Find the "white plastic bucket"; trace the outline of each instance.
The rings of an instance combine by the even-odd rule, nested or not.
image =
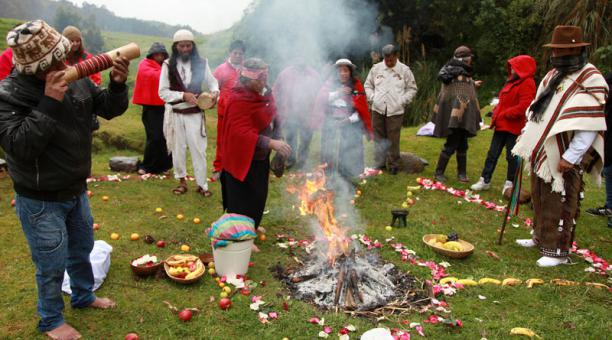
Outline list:
[[[228,278],[235,278],[236,275],[245,275],[248,270],[248,266],[254,240],[249,240],[238,242],[234,242],[225,247],[213,248],[213,254],[216,272],[220,276],[225,276]]]

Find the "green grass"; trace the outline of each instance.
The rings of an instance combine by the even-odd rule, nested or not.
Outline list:
[[[101,227],[95,238],[109,242],[114,248],[109,275],[98,294],[116,299],[120,307],[113,311],[78,310],[66,309],[66,319],[88,338],[117,339],[134,330],[146,339],[282,339],[315,339],[321,329],[306,322],[313,315],[323,316],[335,330],[348,322],[356,325],[360,334],[378,324],[371,321],[322,312],[305,303],[289,300],[289,312],[282,312],[282,302],[287,293],[281,284],[273,278],[268,268],[278,262],[287,263],[291,260],[284,251],[274,245],[274,233],[288,233],[301,237],[308,236],[307,222],[290,209],[292,198],[285,193],[286,179],[271,178],[270,196],[263,224],[268,230],[268,241],[259,243],[263,252],[253,255],[254,266],[248,273],[255,281],[267,281],[266,287],[258,287],[254,293],[262,296],[280,312],[280,319],[268,325],[260,324],[246,297],[236,295],[233,308],[224,313],[208,300],[212,296],[218,297],[219,290],[209,276],[193,286],[182,286],[163,279],[134,280],[127,263],[133,258],[149,252],[164,257],[178,252],[181,242],[191,245],[193,254],[211,250],[203,229],[221,214],[219,184],[211,184],[212,198],[204,199],[194,194],[194,183],[185,196],[173,196],[170,191],[177,183],[172,179],[143,182],[135,181],[91,183],[90,188],[94,193],[91,204],[95,220]],[[537,251],[521,249],[513,243],[514,238],[528,238],[528,230],[522,225],[518,228],[508,227],[504,245],[498,246],[495,242],[502,215],[472,204],[458,204],[456,198],[441,192],[419,191],[419,202],[411,208],[408,228],[385,230],[390,221],[390,210],[399,207],[406,194],[406,185],[415,185],[416,174],[394,176],[384,175],[369,179],[356,206],[363,220],[362,226],[370,237],[381,240],[392,236],[412,249],[422,258],[452,263],[447,273],[460,278],[505,277],[550,279],[559,278],[580,281],[606,282],[606,278],[583,272],[587,265],[578,258],[576,265],[549,269],[536,268]],[[547,339],[599,339],[607,337],[612,325],[608,314],[612,305],[609,292],[586,287],[555,287],[547,284],[536,288],[491,286],[469,288],[447,299],[454,317],[463,320],[464,328],[454,333],[442,326],[424,325],[428,338],[500,339],[507,337],[512,327],[529,327]],[[36,331],[36,291],[33,266],[20,225],[9,203],[13,195],[11,179],[2,178],[0,185],[0,338],[43,339]],[[108,158],[117,155],[140,155],[144,142],[144,130],[140,121],[140,107],[132,105],[124,115],[110,121],[104,121],[94,140],[96,148],[92,171],[94,175],[108,174]],[[605,227],[605,219],[583,214],[579,220],[576,239],[580,246],[591,248],[608,260],[612,257],[612,230]],[[477,247],[475,253],[465,260],[448,259],[433,252],[421,242],[422,234],[447,233],[454,230]],[[415,136],[416,128],[405,128],[402,134],[401,150],[415,153],[429,160],[431,164],[421,176],[431,177],[443,140]],[[486,130],[470,141],[468,161],[470,178],[474,181],[479,177],[492,133]],[[145,49],[158,38],[105,32],[107,47],[112,48],[135,40]],[[199,307],[202,311],[189,323],[181,323],[161,301],[168,301],[179,307]],[[429,278],[429,270],[404,264],[391,249],[385,248],[380,253],[387,260],[421,278]],[[486,200],[499,200],[506,167],[503,156],[494,175],[492,191],[482,193]],[[604,192],[587,179],[587,190],[583,208],[598,206],[604,201]],[[170,241],[165,249],[128,240],[132,232]],[[206,112],[209,131],[209,165],[214,154],[216,116],[214,112]],[[452,159],[447,171],[451,186],[462,188],[468,187],[454,181],[455,163]],[[398,318],[379,322],[384,327],[404,327]],[[414,313],[407,320],[420,323],[429,316]],[[0,33],[12,27],[10,20],[0,19]],[[155,207],[162,207],[168,217],[160,220],[154,212]],[[496,252],[502,260],[498,261],[486,255],[487,250]],[[117,241],[110,241],[110,232],[118,232],[122,237]],[[367,161],[371,164],[372,144],[367,144]],[[173,217],[180,212],[186,216],[186,221],[179,221]],[[312,157],[316,156],[319,141],[314,140]],[[531,209],[523,207],[522,216],[532,216]],[[190,222],[196,216],[202,218],[202,224],[196,225]],[[131,67],[130,83],[135,75],[136,60]],[[221,50],[223,43],[211,42],[211,46]],[[103,194],[111,197],[107,203],[101,200]],[[478,295],[485,295],[487,300],[479,300]]]
[[[286,179],[272,179],[268,207],[270,213],[264,217],[263,224],[268,230],[268,241],[259,243],[263,252],[253,255],[255,266],[248,272],[255,281],[267,281],[267,286],[257,288],[254,293],[262,296],[280,312],[280,319],[268,325],[260,324],[246,297],[236,295],[233,309],[223,312],[208,300],[212,296],[218,297],[219,291],[209,275],[193,286],[182,286],[164,279],[134,280],[128,265],[130,259],[149,252],[164,257],[177,252],[182,242],[191,245],[193,254],[211,250],[203,229],[221,214],[219,184],[211,184],[213,198],[203,199],[193,193],[194,185],[190,184],[190,192],[183,196],[172,195],[170,191],[176,184],[174,180],[140,182],[136,181],[92,183],[89,188],[95,193],[90,202],[96,222],[102,225],[95,238],[109,242],[114,248],[109,275],[98,294],[113,297],[120,307],[113,311],[78,310],[66,309],[66,320],[80,330],[86,338],[121,338],[130,331],[136,331],[145,339],[224,339],[233,338],[256,339],[315,339],[320,329],[306,322],[313,315],[323,316],[336,330],[347,322],[356,325],[359,333],[376,326],[376,322],[322,312],[305,303],[289,300],[289,312],[282,312],[283,297],[288,294],[267,269],[274,264],[291,262],[286,253],[274,245],[273,234],[288,233],[301,237],[308,236],[307,223],[290,209],[291,199],[285,192]],[[605,282],[605,278],[583,272],[587,264],[578,259],[578,265],[547,269],[536,268],[537,251],[521,249],[513,243],[513,239],[528,237],[528,230],[523,226],[515,228],[509,226],[504,244],[498,247],[495,242],[501,215],[472,204],[457,204],[457,199],[442,192],[418,191],[419,202],[410,210],[409,227],[388,232],[383,229],[390,221],[389,210],[400,205],[406,193],[405,185],[415,185],[416,174],[394,176],[385,175],[369,179],[356,205],[368,236],[382,240],[392,235],[415,251],[421,258],[452,263],[447,273],[462,278],[534,278]],[[466,289],[447,299],[455,317],[463,320],[464,328],[454,333],[439,325],[424,325],[429,338],[452,337],[470,339],[485,337],[492,339],[505,338],[512,327],[529,327],[547,339],[573,338],[578,339],[596,339],[606,337],[611,325],[609,319],[610,293],[587,287],[556,287],[548,284],[531,289],[524,287],[475,287]],[[36,330],[36,292],[33,267],[22,231],[9,202],[13,195],[10,179],[0,179],[0,269],[0,338],[42,339]],[[447,233],[454,230],[477,247],[475,253],[465,260],[448,259],[429,250],[420,240],[425,233]],[[612,252],[610,242],[612,231],[605,227],[605,220],[584,214],[579,221],[576,242],[609,259]],[[415,152],[432,163],[421,176],[431,177],[443,140],[415,136],[416,128],[406,128],[402,135],[402,150]],[[489,130],[470,140],[469,159],[469,175],[474,181],[479,175],[491,135]],[[104,148],[94,155],[93,174],[108,174],[107,163],[109,157],[120,154],[139,155],[135,151]],[[179,307],[199,307],[202,311],[190,323],[181,323],[161,301],[168,301]],[[135,137],[143,132],[133,107],[120,121],[121,132]],[[402,263],[396,254],[386,247],[381,252],[382,257],[419,277],[429,278],[428,270]],[[493,189],[483,194],[485,199],[498,200],[506,166],[502,158],[493,179]],[[128,239],[132,232],[172,241],[164,250]],[[598,205],[604,200],[603,189],[594,187],[589,180],[583,208]],[[460,188],[467,187],[453,181],[455,164],[452,160],[447,173],[451,179],[450,185]],[[379,322],[385,327],[403,327],[397,318]],[[420,323],[428,316],[414,313],[407,320]],[[168,217],[160,220],[154,212],[155,207],[162,207]],[[486,255],[487,249],[496,252],[502,260],[498,261]],[[118,232],[122,237],[117,241],[110,241],[110,232]],[[202,219],[202,224],[196,225],[188,221],[197,216]],[[212,136],[216,122],[210,118],[208,126]],[[180,212],[186,216],[186,221],[178,221],[174,216]],[[372,144],[367,144],[368,161],[371,160]],[[209,162],[214,154],[212,145],[208,150]],[[530,216],[532,211],[524,206],[523,214]],[[101,200],[103,194],[111,197],[107,203]],[[487,300],[479,300],[478,295],[485,295]]]

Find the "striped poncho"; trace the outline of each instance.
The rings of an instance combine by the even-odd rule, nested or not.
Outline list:
[[[566,76],[557,88],[540,122],[528,121],[524,131],[518,140],[512,152],[525,160],[529,171],[541,178],[548,183],[552,182],[552,191],[561,193],[564,189],[563,175],[558,170],[558,165],[563,154],[569,147],[574,131],[595,131],[599,132],[589,151],[594,152],[598,155],[588,169],[597,183],[601,182],[601,170],[603,166],[604,148],[603,132],[606,128],[604,108],[608,90],[607,84],[599,71],[591,64],[586,64],[582,69]],[[538,97],[556,71],[552,69],[545,77],[540,84],[536,98]]]
[[[252,218],[238,214],[224,214],[216,221],[211,224],[211,228],[207,229],[207,235],[211,238],[212,246],[215,248],[224,247],[233,242],[238,242],[253,239],[257,236],[254,225],[254,221]]]

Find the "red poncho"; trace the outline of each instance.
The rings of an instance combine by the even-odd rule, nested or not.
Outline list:
[[[223,132],[224,137],[221,143],[222,168],[238,180],[243,181],[248,173],[254,154],[260,133],[266,129],[270,125],[276,114],[274,99],[270,91],[263,96],[250,90],[239,84],[231,90],[225,113],[225,120]]]
[[[213,75],[218,81],[220,89],[220,94],[217,106],[217,115],[218,119],[217,124],[217,142],[215,159],[213,163],[214,171],[220,171],[221,169],[222,160],[220,146],[223,139],[223,129],[226,106],[227,101],[232,89],[236,85],[239,74],[239,70],[235,68],[227,61],[217,67],[213,73]]]
[[[164,101],[159,96],[158,92],[161,69],[161,65],[152,59],[146,58],[140,62],[137,73],[135,83],[133,94],[132,103],[139,105],[164,106]]]
[[[364,125],[365,131],[370,140],[373,138],[373,130],[371,124],[371,118],[368,107],[365,91],[363,86],[359,80],[355,78],[354,83],[354,91],[352,97],[352,103],[353,107],[359,116]],[[329,95],[334,89],[335,80],[333,79],[326,82],[319,92],[314,107],[312,117],[313,118],[311,124],[313,128],[318,128],[321,126],[329,107],[328,101]]]

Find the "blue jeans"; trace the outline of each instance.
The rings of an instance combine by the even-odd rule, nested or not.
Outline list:
[[[500,131],[501,132],[495,131],[492,138],[483,170],[481,175],[484,179],[485,183],[490,183],[491,179],[499,158],[504,147],[506,148],[506,160],[508,164],[507,171],[506,180],[513,182],[518,164],[515,158],[512,154],[511,151],[516,143],[517,136],[508,132]]]
[[[59,202],[41,201],[16,195],[16,210],[31,251],[33,261],[36,267],[36,279],[38,291],[38,300],[37,311],[41,318],[38,327],[41,332],[52,330],[64,323],[63,313],[64,305],[61,288],[65,269],[69,273],[72,292],[70,305],[74,308],[88,307],[95,299],[93,292],[94,278],[89,257],[94,245],[93,232],[93,221],[87,197],[84,193],[72,200]]]
[[[603,172],[605,179],[606,204],[605,202],[606,209],[607,208],[612,209],[612,163],[611,165],[605,166],[603,170]]]

